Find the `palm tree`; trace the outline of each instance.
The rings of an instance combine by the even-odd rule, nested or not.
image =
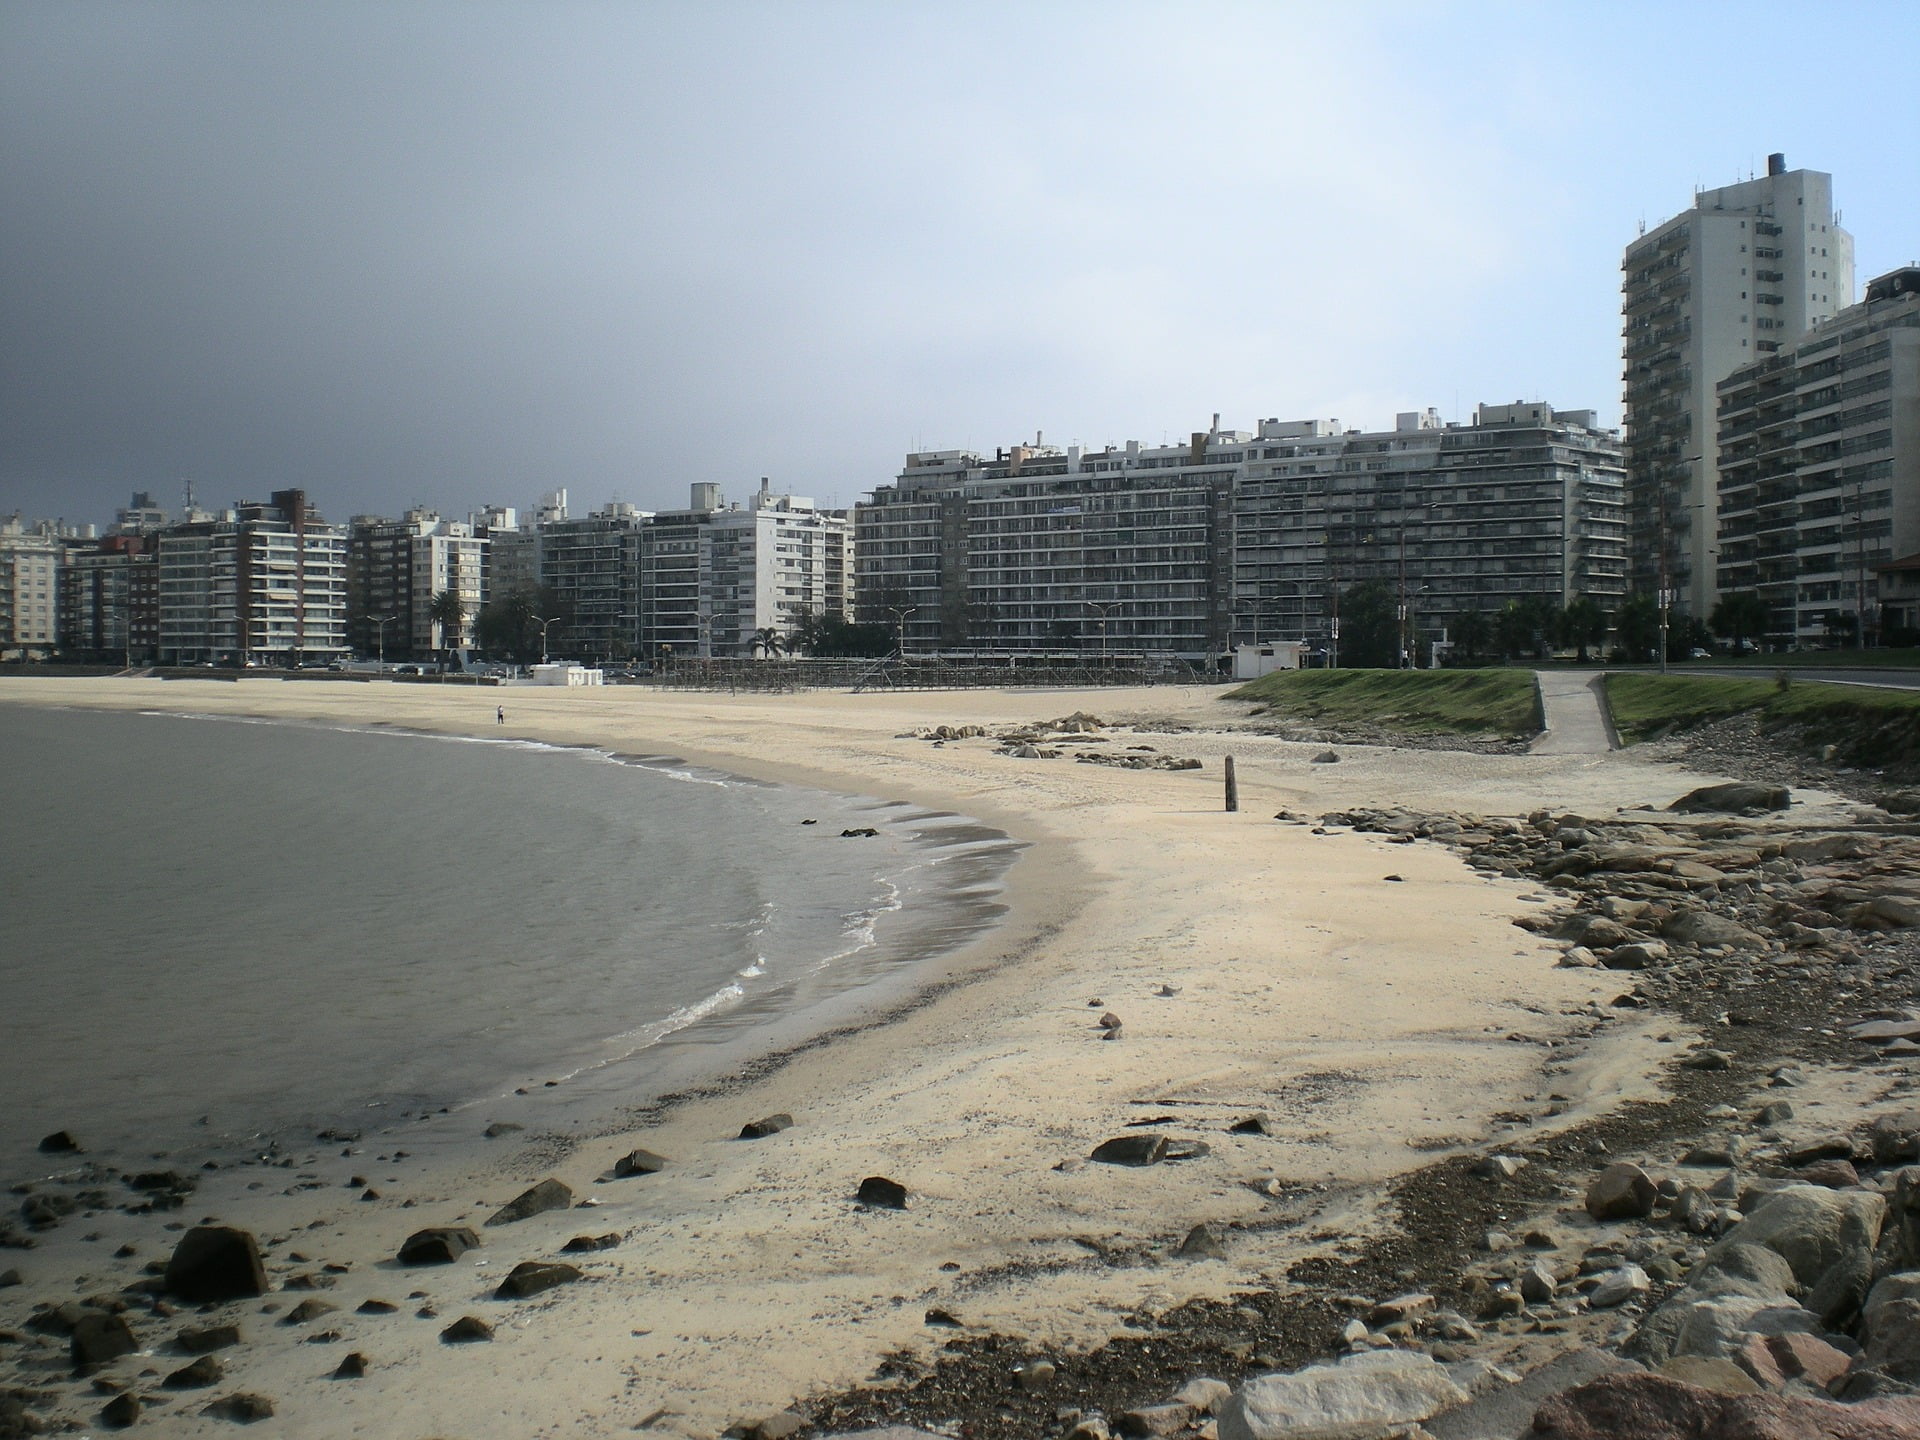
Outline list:
[[[749,643],[750,652],[757,651],[769,659],[781,654],[787,647],[786,642],[774,627],[763,627],[754,634]]]
[[[429,619],[441,627],[442,655],[441,669],[445,668],[445,654],[459,647],[459,640],[465,617],[465,604],[458,591],[448,588],[433,595],[427,610]]]

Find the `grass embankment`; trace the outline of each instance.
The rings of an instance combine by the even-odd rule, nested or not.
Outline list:
[[[1231,691],[1227,698],[1260,703],[1275,717],[1348,730],[1373,730],[1411,734],[1457,734],[1500,737],[1531,736],[1542,727],[1536,683],[1532,671],[1491,669],[1439,671],[1364,670],[1279,671]]]
[[[1841,669],[1920,669],[1920,651],[1913,648],[1850,648],[1773,654],[1753,653],[1741,655],[1724,655],[1705,663],[1732,668],[1773,670],[1785,666],[1796,670],[1820,668]]]
[[[1853,764],[1880,768],[1920,760],[1920,692],[1798,681],[1784,689],[1771,679],[1617,673],[1605,676],[1606,691],[1615,726],[1625,744],[1739,714],[1758,712],[1765,729],[1798,727],[1809,749],[1833,745],[1838,756]]]

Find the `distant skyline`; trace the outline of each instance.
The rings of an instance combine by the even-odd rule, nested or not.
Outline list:
[[[1784,152],[1789,167],[1827,170],[1865,281],[1920,256],[1920,100],[1907,72],[1911,5],[1130,4],[590,3],[0,0],[0,512],[104,524],[135,489],[177,510],[186,479],[209,507],[305,487],[330,520],[424,504],[451,516],[565,487],[577,512],[620,498],[650,510],[682,505],[697,480],[744,499],[759,483],[850,506],[916,449],[1149,442],[1275,416],[1385,429],[1397,411],[1538,399],[1620,421],[1619,261],[1631,238]]]

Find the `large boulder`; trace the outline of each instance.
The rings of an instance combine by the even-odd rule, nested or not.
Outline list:
[[[1661,923],[1660,931],[1664,938],[1703,946],[1722,945],[1744,948],[1756,947],[1762,942],[1755,932],[1732,920],[1705,909],[1682,909],[1674,912]]]
[[[572,1265],[554,1262],[527,1261],[518,1264],[496,1289],[495,1299],[517,1299],[526,1298],[552,1288],[577,1281],[582,1278],[582,1272]]]
[[[88,1311],[79,1318],[69,1335],[70,1359],[76,1369],[83,1369],[135,1352],[139,1347],[131,1328],[122,1316],[101,1311]]]
[[[1627,1163],[1617,1163],[1607,1167],[1589,1186],[1585,1199],[1585,1207],[1593,1220],[1600,1221],[1646,1217],[1651,1214],[1658,1194],[1657,1186],[1640,1166]]]
[[[548,1178],[529,1188],[496,1212],[483,1223],[490,1227],[504,1225],[524,1220],[539,1213],[571,1207],[574,1193],[564,1183],[552,1178]]]
[[[1609,1374],[1551,1398],[1536,1411],[1528,1440],[1703,1440],[1893,1440],[1911,1440],[1920,1434],[1920,1398],[1904,1397],[1843,1405],[1825,1400],[1769,1395],[1725,1394],[1662,1376],[1630,1373]]]
[[[1316,1365],[1294,1373],[1259,1376],[1243,1384],[1221,1408],[1218,1417],[1218,1440],[1369,1440],[1395,1434],[1450,1407],[1468,1402],[1470,1397],[1431,1356],[1412,1351],[1382,1350],[1350,1356],[1336,1363]]]
[[[403,1242],[397,1257],[401,1265],[448,1264],[467,1251],[480,1245],[480,1239],[471,1228],[450,1226],[425,1229],[414,1233]]]
[[[177,1244],[163,1275],[166,1291],[189,1303],[217,1303],[266,1295],[268,1282],[256,1240],[251,1232],[233,1227],[203,1226],[189,1230]]]
[[[1766,1197],[1706,1255],[1710,1264],[1735,1245],[1759,1245],[1775,1251],[1787,1261],[1799,1285],[1813,1287],[1837,1262],[1853,1260],[1863,1252],[1870,1257],[1885,1219],[1886,1203],[1884,1196],[1870,1191],[1836,1191],[1812,1185],[1790,1185]]]
[[[1787,810],[1791,802],[1790,791],[1785,787],[1739,782],[1697,788],[1668,805],[1669,811],[1681,813],[1713,813],[1750,814]]]

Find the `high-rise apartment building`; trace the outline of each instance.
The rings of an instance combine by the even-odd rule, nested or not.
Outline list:
[[[762,631],[788,637],[804,615],[852,619],[852,523],[846,512],[820,509],[807,497],[774,493],[765,478],[745,506],[723,504],[717,484],[694,483],[688,509],[652,515],[635,537],[639,636],[644,649],[708,655],[749,655]]]
[[[151,533],[115,533],[65,554],[59,582],[59,631],[62,650],[103,659],[115,658],[130,663],[154,658],[158,643],[158,595],[155,538]]]
[[[18,514],[0,519],[0,657],[18,657],[51,650],[56,642],[60,542],[42,526],[28,527]]]
[[[551,628],[550,651],[592,661],[633,655],[637,620],[637,578],[633,542],[647,516],[628,503],[614,502],[584,517],[550,519],[537,526],[539,584],[551,592],[566,621]],[[564,509],[564,492],[559,492],[558,508],[543,500],[542,510]]]
[[[471,643],[473,622],[482,603],[486,543],[466,523],[446,521],[430,510],[412,509],[399,521],[370,516],[355,516],[349,525],[347,555],[349,643],[362,654],[384,653],[387,658],[423,658]],[[459,597],[462,620],[455,626],[435,617],[435,599],[445,592]]]
[[[1776,353],[1853,301],[1853,243],[1833,211],[1831,177],[1821,172],[1785,169],[1784,155],[1774,154],[1764,177],[1696,194],[1694,206],[1629,244],[1622,264],[1625,433],[1632,581],[1643,592],[1669,589],[1674,607],[1704,620],[1717,597],[1714,550],[1718,531],[1717,384],[1736,369]]]
[[[1840,638],[1874,638],[1878,606],[1876,571],[1920,552],[1920,268],[1906,267],[1870,282],[1863,303],[1845,309],[1778,353],[1736,370],[1719,384],[1719,583],[1722,593],[1755,591],[1767,607],[1766,639],[1780,645],[1829,643]],[[1912,607],[1903,604],[1894,628],[1913,629]]]
[[[164,663],[220,662],[282,664],[330,660],[347,654],[345,530],[325,522],[301,490],[276,491],[268,502],[245,502],[219,516],[194,518],[160,532],[158,539],[160,660]]]
[[[1372,580],[1397,591],[1406,645],[1425,658],[1455,616],[1533,598],[1559,607],[1582,595],[1611,611],[1624,593],[1623,477],[1617,435],[1596,427],[1592,412],[1518,404],[1479,407],[1472,425],[1444,425],[1432,410],[1401,415],[1393,432],[1342,430],[1337,421],[1262,421],[1255,432],[1210,428],[1181,446],[1083,450],[1021,445],[986,459],[964,451],[911,454],[899,478],[855,509],[860,620],[897,628],[907,649],[1012,653],[1149,653],[1201,661],[1239,643],[1268,639],[1332,641],[1338,592]]]

